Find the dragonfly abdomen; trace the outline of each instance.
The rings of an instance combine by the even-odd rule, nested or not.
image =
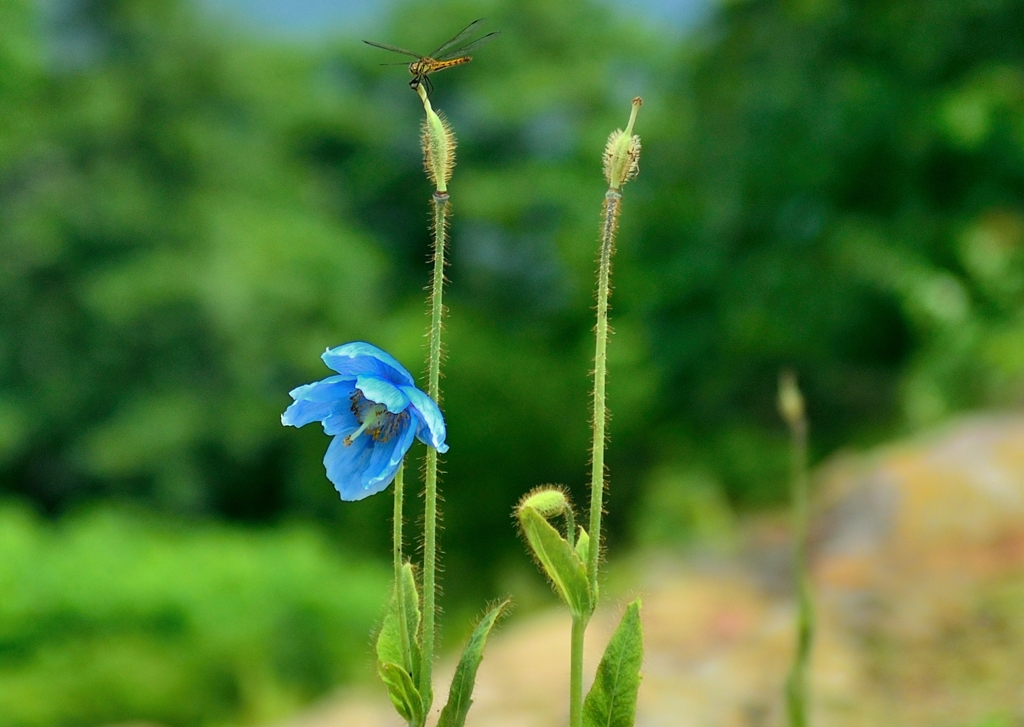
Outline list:
[[[409,68],[410,73],[416,77],[423,77],[429,74],[466,63],[472,60],[472,56],[464,56],[448,60],[438,60],[427,57],[410,63]]]

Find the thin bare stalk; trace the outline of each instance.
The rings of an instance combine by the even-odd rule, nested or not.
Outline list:
[[[792,488],[793,570],[797,601],[796,646],[794,659],[786,679],[786,699],[789,727],[807,727],[809,723],[808,711],[809,707],[808,669],[814,634],[815,620],[808,562],[808,474],[807,451],[808,428],[802,396],[792,373],[783,373],[780,384],[780,411],[790,427],[792,442]]]

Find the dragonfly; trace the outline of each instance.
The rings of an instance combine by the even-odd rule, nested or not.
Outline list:
[[[429,78],[429,74],[470,62],[472,58],[468,53],[489,42],[499,35],[501,31],[494,31],[469,42],[464,42],[477,31],[485,19],[480,18],[474,21],[456,35],[428,55],[423,55],[391,45],[367,40],[362,42],[375,47],[412,57],[416,59],[408,64],[409,72],[413,77],[409,85],[415,91],[421,84],[425,85],[428,92],[432,91],[433,85]],[[382,65],[406,65],[403,63]]]

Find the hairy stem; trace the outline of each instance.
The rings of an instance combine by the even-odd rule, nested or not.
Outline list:
[[[423,622],[422,664],[420,691],[426,705],[430,704],[433,657],[435,642],[435,593],[437,509],[437,484],[438,452],[433,448],[428,446],[425,469],[425,505],[423,595],[424,599]],[[449,196],[445,193],[435,192],[433,196],[433,277],[430,297],[431,317],[429,336],[428,393],[440,405],[440,365],[442,350],[441,341],[442,323],[444,310],[443,295],[445,252]]]
[[[605,479],[604,456],[605,452],[607,415],[606,400],[608,321],[611,263],[622,193],[610,188],[606,193],[604,201],[597,297],[597,321],[595,329],[595,366],[594,371],[592,459],[589,546],[587,569],[590,587],[595,603],[598,591],[597,575],[601,546],[601,528]],[[571,648],[570,695],[570,727],[582,727],[582,678],[584,635],[591,614],[587,614],[573,620]]]
[[[570,684],[570,727],[582,727],[583,683],[583,658],[584,636],[587,624],[587,618],[572,618],[571,645]]]
[[[398,470],[393,484],[394,490],[393,552],[394,568],[394,583],[396,603],[398,609],[401,640],[403,647],[404,662],[403,666],[410,674],[413,670],[411,655],[404,646],[410,643],[406,615],[405,590],[403,586],[402,570],[403,566],[403,511],[404,489],[404,460]]]
[[[590,523],[590,547],[587,567],[591,590],[595,598],[598,591],[597,576],[601,545],[601,528],[605,479],[604,456],[605,452],[607,411],[606,406],[607,346],[609,333],[608,316],[610,289],[611,258],[613,253],[622,193],[609,189],[605,196],[601,234],[601,246],[598,281],[593,405],[593,423]]]
[[[814,635],[814,616],[808,567],[807,543],[808,517],[807,432],[806,419],[802,416],[791,422],[793,456],[792,495],[794,544],[793,563],[798,604],[797,641],[795,657],[786,681],[786,700],[790,727],[806,727],[808,723],[808,695],[807,676],[809,659]]]

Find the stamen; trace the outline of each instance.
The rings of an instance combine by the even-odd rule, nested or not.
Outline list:
[[[369,432],[375,441],[386,442],[395,436],[403,427],[409,419],[409,415],[407,411],[403,411],[398,414],[393,414],[389,412],[385,412],[378,421],[378,426],[371,428]]]
[[[343,439],[344,446],[350,446],[354,440],[365,432],[369,434],[375,442],[386,442],[393,438],[408,422],[410,417],[409,413],[405,411],[395,414],[388,411],[385,405],[372,402],[366,399],[362,392],[356,390],[350,395],[351,405],[351,410],[361,426]]]
[[[360,423],[362,423],[369,409],[373,408],[373,403],[366,399],[362,392],[357,389],[355,389],[350,396],[351,405],[350,409]]]
[[[346,436],[343,441],[345,446],[350,446],[354,440],[364,432],[372,423],[369,417],[366,421],[362,422],[361,426],[354,432]]]

